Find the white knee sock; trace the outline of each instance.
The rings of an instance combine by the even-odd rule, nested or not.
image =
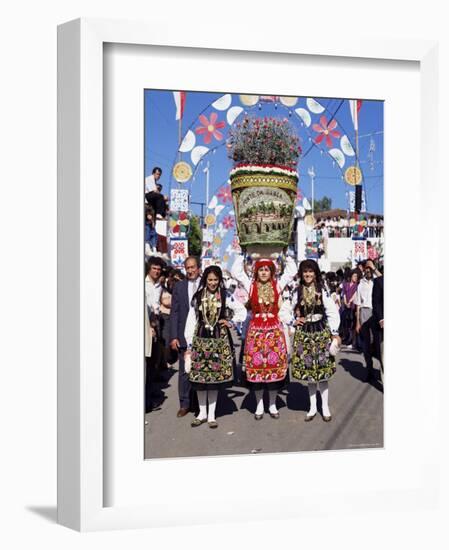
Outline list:
[[[257,406],[255,414],[260,415],[264,413],[263,393],[263,390],[257,390],[253,393],[255,393],[256,401]]]
[[[197,391],[198,400],[199,406],[199,413],[197,417],[195,418],[202,420],[207,418],[207,391]]]
[[[331,416],[331,415],[328,404],[328,392],[329,394],[328,386],[328,382],[326,381],[322,381],[320,382],[319,383],[319,388],[321,396],[322,406],[322,411],[324,416]]]
[[[207,395],[208,393],[208,422],[215,421],[215,412],[217,400],[218,390],[208,390]]]
[[[269,412],[273,414],[277,414],[278,410],[276,406],[277,390],[270,390],[269,393]]]
[[[310,408],[307,414],[307,416],[313,416],[317,411],[316,398],[316,394],[317,384],[314,382],[309,382],[308,385],[309,396],[310,402]]]

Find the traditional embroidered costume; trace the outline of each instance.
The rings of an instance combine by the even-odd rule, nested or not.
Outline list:
[[[192,347],[191,356],[191,366],[189,377],[193,390],[217,389],[231,384],[234,377],[234,351],[231,334],[229,328],[219,323],[219,320],[227,319],[227,311],[233,311],[232,322],[243,322],[246,317],[246,309],[240,302],[226,296],[224,289],[218,289],[213,293],[204,288],[196,305],[191,310],[186,322],[185,337],[188,345]]]
[[[247,380],[254,389],[278,389],[285,384],[287,373],[287,348],[283,325],[278,316],[281,303],[279,286],[273,275],[270,280],[264,283],[254,280],[250,288],[249,297],[249,304],[252,314],[245,341],[244,362]],[[255,263],[254,273],[263,266],[268,266],[274,271],[274,263],[270,260],[260,260]]]
[[[327,381],[335,372],[335,357],[329,353],[333,335],[338,335],[340,319],[337,306],[327,291],[317,292],[315,285],[311,284],[310,286],[300,285],[292,305],[297,317],[305,317],[305,324],[296,327],[293,343],[293,352],[291,364],[291,380],[310,382]]]

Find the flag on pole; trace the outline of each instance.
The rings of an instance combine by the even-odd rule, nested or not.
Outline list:
[[[349,100],[349,103],[352,120],[354,125],[354,128],[357,132],[358,128],[358,114],[360,110],[362,104],[362,100]]]
[[[180,91],[176,91],[178,92],[173,92],[174,99],[176,107],[176,120],[181,120],[183,115],[184,109],[186,96],[186,92]]]

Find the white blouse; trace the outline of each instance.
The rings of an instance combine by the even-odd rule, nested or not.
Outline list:
[[[322,300],[329,326],[332,335],[338,335],[338,332],[340,324],[340,316],[338,308],[335,302],[328,292],[324,288],[322,291]],[[294,313],[297,302],[298,293],[296,291],[293,296],[292,303],[288,305],[288,312],[286,307],[283,312],[283,322],[290,324],[293,324],[294,320]]]
[[[233,314],[232,321],[236,323],[237,322],[244,322],[247,315],[247,311],[244,305],[240,302],[232,297],[226,297],[226,307],[232,310]],[[187,318],[184,335],[188,346],[191,346],[195,330],[196,325],[198,320],[197,315],[196,308],[191,307]]]

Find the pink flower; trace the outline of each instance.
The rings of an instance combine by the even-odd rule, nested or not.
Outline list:
[[[263,362],[263,358],[261,353],[259,352],[258,352],[253,355],[252,360],[254,364],[254,365],[258,366],[262,364]]]
[[[220,140],[223,138],[223,134],[219,130],[225,126],[225,121],[217,121],[218,116],[216,112],[212,112],[209,119],[204,115],[199,115],[199,119],[203,126],[199,126],[194,130],[198,134],[205,134],[204,139],[204,144],[209,144],[212,139],[212,135],[216,140]]]
[[[277,364],[279,357],[278,353],[271,351],[270,353],[269,351],[267,362],[268,360],[268,364],[273,365]]]
[[[223,226],[227,229],[233,229],[235,226],[235,222],[233,216],[229,215],[227,215],[223,220]]]
[[[327,147],[332,147],[332,137],[338,138],[342,135],[335,129],[337,126],[337,122],[333,118],[329,124],[326,117],[327,116],[323,115],[320,118],[320,124],[313,124],[312,129],[319,134],[314,139],[315,144],[319,144],[325,138]]]
[[[223,203],[232,202],[232,196],[231,189],[229,184],[224,184],[219,190],[217,194],[217,198],[221,200]]]

